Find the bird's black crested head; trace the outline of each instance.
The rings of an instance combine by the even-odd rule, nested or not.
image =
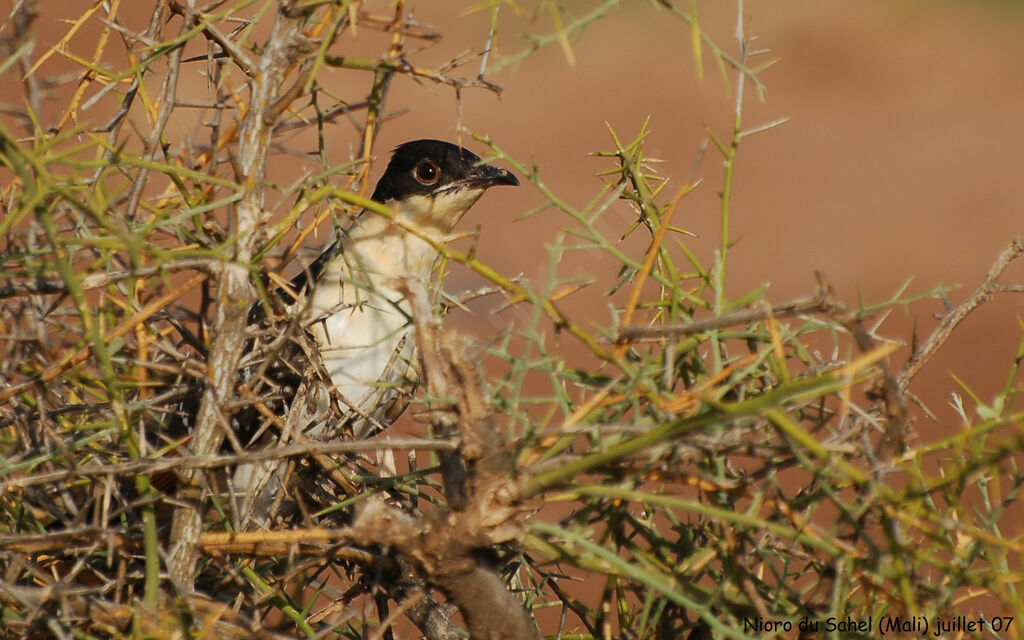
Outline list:
[[[518,180],[510,171],[482,163],[477,155],[456,145],[442,141],[425,139],[404,143],[395,149],[391,160],[376,186],[372,199],[382,203],[392,200],[404,200],[412,196],[433,196],[465,190],[480,191],[498,185],[519,185]]]

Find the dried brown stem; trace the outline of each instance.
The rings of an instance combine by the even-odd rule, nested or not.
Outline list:
[[[825,311],[827,301],[824,293],[820,292],[811,297],[802,298],[774,305],[741,310],[711,318],[696,320],[687,323],[648,327],[634,326],[620,327],[617,338],[618,342],[633,342],[654,341],[667,338],[688,336],[706,331],[754,322],[769,317],[783,317]]]
[[[143,265],[130,270],[122,270],[105,273],[95,273],[86,275],[81,278],[80,285],[83,290],[90,290],[102,288],[114,283],[139,278],[146,278],[160,274],[188,270],[194,270],[212,273],[216,262],[204,258],[174,260],[158,264]],[[36,278],[25,281],[10,281],[0,287],[0,298],[8,298],[28,295],[47,294],[61,294],[69,292],[68,284],[63,280],[55,278]]]
[[[183,43],[169,53],[167,62],[168,68],[161,91],[159,103],[160,107],[150,135],[145,142],[144,162],[135,178],[125,211],[125,218],[129,221],[134,220],[146,184],[149,171],[148,164],[152,162],[158,150],[162,149],[161,142],[168,121],[175,108],[175,96],[177,89],[181,55],[183,48]],[[194,12],[190,11],[185,13],[177,38],[184,36],[193,26],[197,17]]]
[[[1024,254],[1024,240],[1018,236],[1004,248],[986,274],[982,282],[968,298],[944,315],[933,332],[911,355],[898,374],[897,385],[901,391],[906,390],[911,380],[950,336],[956,327],[969,314],[979,306],[991,300],[994,293],[1003,292],[1017,292],[1021,290],[1020,286],[999,284],[997,280],[1012,261]]]
[[[246,76],[252,78],[257,75],[257,71],[249,61],[244,50],[214,28],[200,10],[199,16],[203,21],[203,34],[220,47],[224,55],[230,58]],[[172,12],[183,17],[197,12],[182,5],[176,1],[168,3]]]
[[[364,441],[308,442],[278,446],[271,449],[252,451],[234,455],[210,455],[173,458],[142,459],[119,464],[103,464],[93,467],[82,466],[74,469],[16,477],[0,482],[0,492],[17,488],[66,482],[77,478],[131,476],[142,474],[150,475],[175,470],[211,469],[228,467],[240,464],[254,464],[266,461],[308,456],[325,456],[333,454],[394,450],[418,450],[457,451],[458,444],[451,440],[407,438],[376,441]]]
[[[204,456],[215,453],[223,441],[227,427],[223,407],[234,391],[236,374],[243,349],[251,293],[247,265],[251,261],[258,245],[259,233],[264,217],[263,204],[267,154],[276,120],[273,116],[284,110],[279,100],[285,77],[303,52],[305,12],[298,12],[292,17],[284,3],[279,8],[269,40],[262,56],[261,73],[252,78],[252,101],[240,131],[236,166],[243,191],[233,219],[235,242],[233,260],[223,262],[218,280],[218,295],[214,324],[217,330],[209,356],[209,378],[196,419],[196,429],[191,443],[193,454]],[[198,555],[197,543],[201,529],[201,510],[195,505],[176,509],[172,531],[173,546],[168,563],[172,579],[186,592],[191,592]],[[181,491],[186,496],[194,494],[194,473],[186,473]]]

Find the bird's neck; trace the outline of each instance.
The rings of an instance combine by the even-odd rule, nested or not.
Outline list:
[[[400,280],[408,278],[428,279],[439,255],[435,245],[441,244],[451,228],[443,229],[433,225],[424,225],[399,213],[394,220],[372,212],[363,212],[349,229],[343,243],[343,255],[350,271],[359,270],[376,285],[391,289]]]
[[[386,203],[394,213],[393,218],[365,210],[349,228],[345,242],[345,253],[352,255],[365,264],[364,272],[379,284],[391,280],[411,277],[425,279],[429,277],[439,255],[436,247],[442,243],[463,215],[482,195],[484,189],[466,189],[433,197],[414,196],[402,201],[398,207],[393,200]]]

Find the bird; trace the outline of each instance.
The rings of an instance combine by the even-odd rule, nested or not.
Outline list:
[[[364,208],[319,257],[276,293],[289,317],[296,319],[312,339],[331,385],[330,394],[319,393],[317,416],[302,427],[305,436],[318,441],[347,436],[364,439],[388,427],[404,410],[414,384],[415,341],[412,335],[411,307],[403,292],[405,279],[428,281],[441,255],[433,242],[443,242],[459,221],[490,187],[520,185],[512,171],[487,164],[466,148],[441,140],[423,139],[397,145],[370,198],[392,210],[393,218]],[[279,483],[272,478],[276,464],[239,466],[235,474],[234,487],[250,496],[272,494]],[[340,418],[327,418],[326,401],[329,396],[340,403]],[[250,322],[263,316],[262,305],[256,304]]]

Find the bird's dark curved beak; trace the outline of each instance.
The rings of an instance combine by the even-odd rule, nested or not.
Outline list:
[[[490,165],[482,164],[471,169],[465,181],[467,186],[487,188],[494,186],[502,185],[519,186],[520,183],[518,179],[511,171]]]

